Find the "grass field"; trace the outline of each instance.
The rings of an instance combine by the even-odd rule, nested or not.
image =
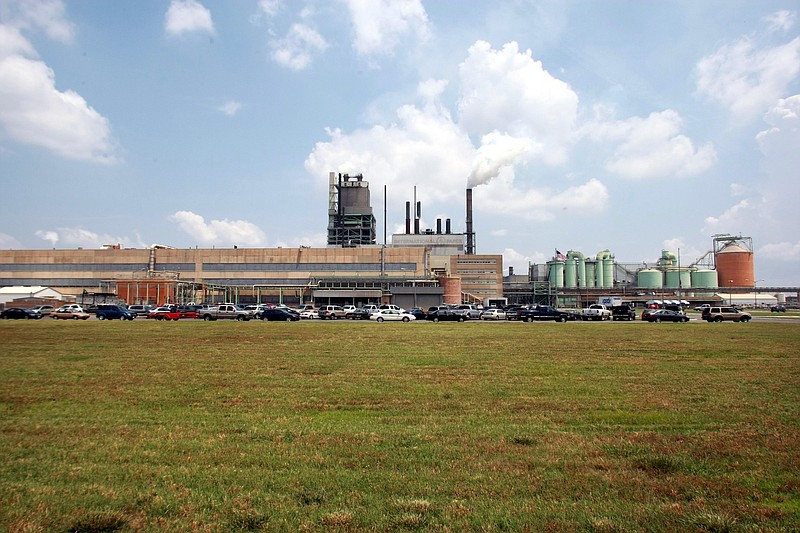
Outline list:
[[[0,531],[281,530],[401,530],[776,531],[800,529],[800,323],[705,324],[577,323],[382,324],[342,322],[292,323],[5,322],[0,327]]]

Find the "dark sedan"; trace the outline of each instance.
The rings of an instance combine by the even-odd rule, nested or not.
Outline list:
[[[5,310],[0,313],[0,318],[5,319],[40,319],[44,316],[40,313],[29,309],[19,308],[10,308]]]
[[[355,320],[370,320],[370,311],[364,308],[357,308],[352,310],[347,311],[345,318]]]
[[[462,322],[469,320],[469,316],[461,310],[453,309],[440,309],[442,308],[429,312],[424,319],[435,322],[444,321],[455,321]]]
[[[300,321],[300,315],[289,311],[287,309],[274,307],[264,310],[261,315],[261,320],[272,321]]]
[[[683,313],[665,309],[654,310],[644,319],[649,322],[689,322],[689,317]]]

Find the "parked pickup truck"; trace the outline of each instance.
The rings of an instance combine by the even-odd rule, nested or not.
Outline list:
[[[521,321],[531,322],[535,320],[554,320],[560,322],[565,322],[569,319],[569,315],[567,312],[561,311],[550,306],[538,305],[525,309],[520,309],[517,313],[517,319]]]
[[[617,305],[611,307],[612,319],[616,321],[617,320],[627,320],[631,321],[635,320],[636,316],[636,312],[633,307],[627,304]]]
[[[207,309],[198,310],[197,313],[198,318],[202,318],[203,320],[210,321],[221,319],[229,319],[241,321],[248,321],[252,318],[252,314],[244,308],[240,308],[235,305],[229,304],[222,304],[222,305],[211,307]]]
[[[610,310],[604,305],[600,304],[593,304],[586,308],[583,309],[581,315],[583,321],[590,320],[598,320],[602,321],[611,319],[612,314]]]

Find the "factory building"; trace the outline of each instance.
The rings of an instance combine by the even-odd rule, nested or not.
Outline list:
[[[502,296],[502,255],[465,254],[465,234],[452,234],[449,218],[444,232],[438,220],[436,230],[419,230],[419,209],[417,205],[415,230],[394,236],[391,243],[376,245],[376,226],[370,200],[369,185],[362,175],[352,176],[332,172],[329,176],[330,192],[328,207],[328,246],[324,248],[198,248],[180,249],[165,245],[154,245],[147,249],[126,249],[116,244],[95,250],[0,250],[0,286],[46,286],[77,299],[98,296],[119,298],[130,304],[176,302],[298,303],[339,304],[395,303],[403,307],[427,307],[444,303],[477,303],[485,298]]]

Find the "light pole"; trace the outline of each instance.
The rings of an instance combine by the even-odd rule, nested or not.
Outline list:
[[[758,306],[757,300],[758,296],[757,283],[760,282],[765,281],[762,279],[760,280],[755,280],[754,283],[754,306],[757,310]]]
[[[729,306],[732,306],[732,295],[733,279],[729,280]]]

